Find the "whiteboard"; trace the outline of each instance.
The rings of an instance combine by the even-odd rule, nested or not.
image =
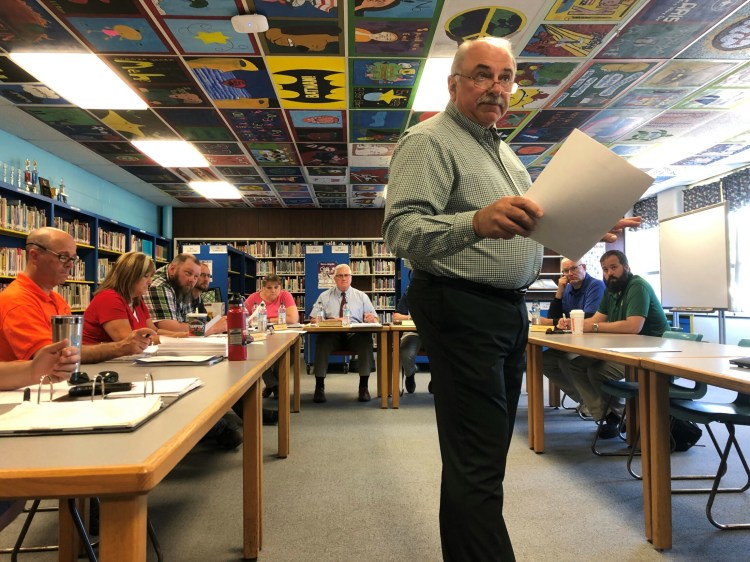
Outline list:
[[[669,308],[706,308],[729,309],[729,247],[726,203],[722,203],[661,221],[659,228],[661,293],[663,306]]]

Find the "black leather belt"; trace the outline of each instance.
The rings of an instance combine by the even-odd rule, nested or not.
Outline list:
[[[498,288],[488,285],[467,280],[442,276],[437,276],[427,272],[419,270],[413,270],[412,279],[428,281],[435,284],[442,285],[461,290],[466,290],[515,302],[522,300],[526,294],[526,289],[506,289]]]

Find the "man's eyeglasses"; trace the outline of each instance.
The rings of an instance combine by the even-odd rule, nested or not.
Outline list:
[[[580,267],[580,263],[579,265],[572,266],[568,268],[562,268],[561,271],[562,274],[567,274],[576,270]]]
[[[27,245],[32,245],[37,247],[55,256],[62,264],[67,265],[71,263],[76,264],[82,260],[76,255],[71,256],[55,252],[47,248],[40,244],[32,242],[28,242]]]
[[[334,277],[339,278],[346,278],[351,277],[351,274],[335,274]]]
[[[518,84],[514,82],[512,76],[501,76],[500,80],[494,80],[494,77],[484,72],[479,72],[472,76],[466,75],[459,73],[454,73],[454,76],[458,76],[467,78],[473,81],[476,87],[486,90],[493,88],[498,83],[502,89],[511,94],[515,94],[518,88]]]
[[[80,371],[72,372],[68,382],[70,385],[78,385],[90,382],[89,374]],[[119,381],[119,374],[114,371],[101,371],[95,378],[96,381],[101,377],[105,383],[115,383]]]
[[[200,277],[205,278],[212,279],[212,275],[208,273],[202,273],[201,272]]]

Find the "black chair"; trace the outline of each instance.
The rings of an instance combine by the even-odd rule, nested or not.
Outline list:
[[[36,513],[41,512],[57,511],[57,507],[40,507],[41,499],[35,499],[27,510],[24,506],[25,501],[21,500],[12,506],[8,511],[8,515],[14,515],[11,519],[0,525],[0,529],[11,522],[17,514],[24,511],[28,514],[13,548],[0,549],[0,554],[11,554],[11,562],[17,562],[18,554],[25,553],[49,552],[59,550],[57,545],[23,547],[23,543]],[[86,529],[77,507],[75,499],[69,498],[66,503],[69,510],[89,562],[97,562],[98,559],[94,549],[98,545],[97,541],[92,542]],[[163,562],[163,556],[157,536],[151,522],[147,519],[147,533],[156,553],[158,562]],[[99,503],[98,498],[92,498],[92,508],[98,511]],[[0,513],[0,523],[6,518],[5,514]],[[21,509],[17,510],[17,504],[21,504]]]
[[[616,381],[604,381],[601,388],[604,393],[609,395],[607,410],[615,399],[623,399],[627,402],[638,398],[638,381],[618,380]],[[640,480],[643,477],[632,469],[633,458],[640,455],[637,451],[640,440],[640,431],[637,424],[631,445],[627,450],[613,451],[602,451],[596,447],[599,439],[598,431],[595,431],[591,447],[592,452],[598,456],[624,456],[628,457],[626,465],[628,472],[632,477]],[[703,383],[696,383],[692,388],[676,384],[670,378],[669,393],[670,398],[690,400],[702,398],[707,392],[707,385]],[[667,331],[661,337],[666,338],[695,341],[702,341],[703,335],[698,333],[688,333]],[[708,479],[713,477],[706,475],[674,476],[673,479]],[[625,440],[624,431],[627,416],[623,415],[620,425],[620,437]],[[714,441],[715,448],[720,451],[718,443]]]
[[[717,472],[713,477],[713,486],[709,489],[679,490],[680,493],[709,493],[706,509],[706,514],[710,523],[716,527],[724,530],[737,529],[750,529],[750,523],[719,523],[713,516],[712,509],[717,493],[741,493],[750,488],[750,468],[743,454],[735,435],[735,425],[750,426],[750,396],[739,392],[735,401],[729,404],[725,403],[707,402],[688,400],[670,400],[670,413],[674,418],[704,425],[713,441],[716,442],[716,438],[710,426],[713,421],[725,425],[728,432],[728,436],[726,444],[721,452],[719,466]],[[745,471],[747,478],[743,486],[730,488],[719,488],[721,481],[727,470],[727,462],[733,446]]]

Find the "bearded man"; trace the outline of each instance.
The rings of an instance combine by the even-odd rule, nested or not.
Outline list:
[[[183,253],[176,256],[170,264],[161,268],[155,272],[148,294],[143,297],[152,319],[158,327],[173,331],[189,331],[187,314],[192,312],[192,291],[199,279],[201,272],[201,262],[191,254]],[[207,330],[206,335],[218,334],[225,329],[225,324],[220,322]]]
[[[606,289],[597,311],[593,316],[584,320],[583,331],[587,333],[606,333],[637,334],[659,337],[670,328],[664,311],[652,287],[647,281],[631,272],[626,255],[619,250],[611,250],[604,253],[600,258]],[[621,415],[622,405],[612,404],[607,408],[609,397],[601,392],[601,383],[607,380],[618,380],[624,378],[624,366],[587,357],[580,356],[570,362],[572,379],[582,399],[599,425],[598,432],[600,438],[607,439],[617,436]]]

